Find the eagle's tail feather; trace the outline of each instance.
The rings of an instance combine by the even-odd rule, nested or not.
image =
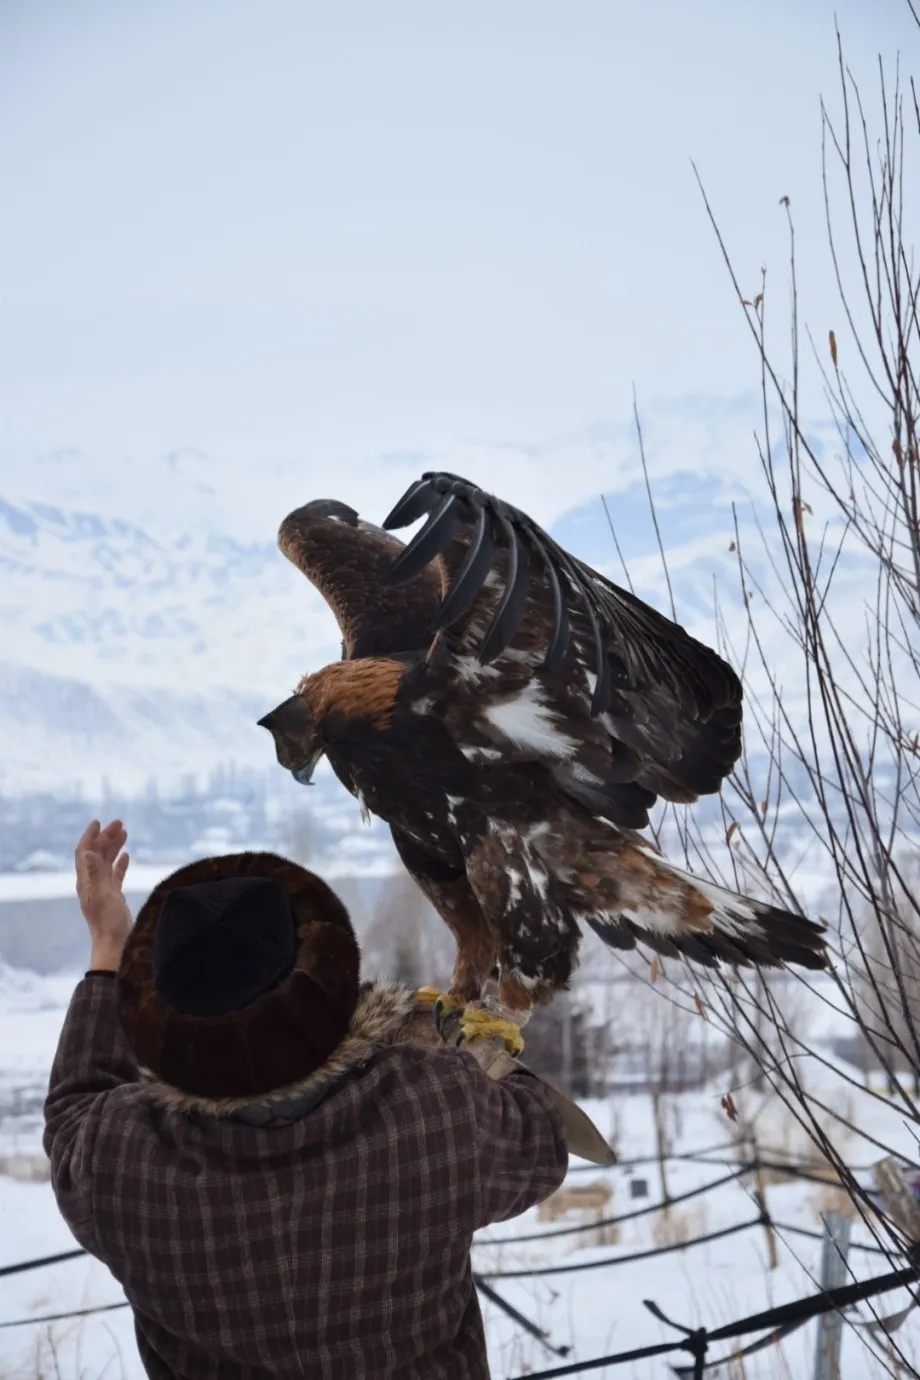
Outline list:
[[[642,851],[645,864],[651,862],[658,888],[644,888],[642,903],[619,907],[617,914],[584,917],[606,944],[616,948],[633,948],[637,942],[668,958],[682,956],[711,969],[724,962],[737,967],[779,967],[790,963],[814,971],[828,968],[824,926],[762,901],[750,899],[680,869],[646,846]],[[656,906],[647,903],[643,897],[657,894],[661,903]]]

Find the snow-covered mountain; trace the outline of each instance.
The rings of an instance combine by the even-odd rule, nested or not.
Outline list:
[[[336,641],[330,620],[318,620],[314,628],[303,611],[310,608],[309,586],[276,552],[271,528],[262,544],[243,544],[216,531],[190,530],[177,515],[171,531],[162,520],[159,530],[87,511],[31,501],[14,503],[0,499],[0,606],[7,657],[49,675],[136,685],[137,689],[165,686],[188,693],[202,683],[268,690],[279,677],[289,681],[292,650],[319,635],[331,649]]]
[[[270,526],[262,544],[243,542],[185,519],[180,487],[178,507],[148,526],[57,502],[0,497],[0,715],[4,724],[0,788],[8,792],[105,774],[122,788],[231,760],[250,766],[271,765],[270,743],[255,720],[290,691],[302,671],[337,653],[338,639],[333,619],[304,579],[276,551]]]

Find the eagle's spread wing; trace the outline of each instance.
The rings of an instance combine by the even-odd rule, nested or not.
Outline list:
[[[488,761],[489,743],[505,757],[546,761],[563,787],[593,811],[627,827],[644,828],[656,796],[685,803],[718,790],[741,752],[742,689],[738,678],[724,660],[677,625],[566,552],[525,514],[453,475],[428,474],[407,492],[383,523],[386,528],[403,526],[428,513],[428,521],[402,552],[387,577],[395,582],[415,577],[435,559],[442,574],[442,598],[436,619],[440,642],[458,686],[469,685],[487,706],[478,718],[483,759]],[[477,742],[465,742],[464,749],[475,755]]]
[[[441,581],[437,568],[427,565],[397,590],[384,584],[384,576],[405,549],[403,542],[360,518],[352,508],[333,500],[315,500],[289,514],[282,523],[277,537],[280,550],[314,585],[332,609],[343,636],[343,655],[351,660],[423,651],[430,644],[432,624],[439,605]]]

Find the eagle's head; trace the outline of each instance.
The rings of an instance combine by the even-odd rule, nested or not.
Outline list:
[[[274,740],[277,759],[280,765],[290,771],[299,784],[310,785],[316,767],[325,749],[307,699],[302,694],[295,694],[280,704],[258,721],[258,726],[268,729]]]

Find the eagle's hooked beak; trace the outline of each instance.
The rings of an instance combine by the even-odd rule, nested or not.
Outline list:
[[[294,779],[299,784],[308,786],[314,784],[312,780],[316,767],[324,754],[323,746],[319,745],[313,755],[298,766],[290,769]]]
[[[294,695],[271,711],[258,721],[258,725],[267,729],[273,736],[278,763],[290,772],[299,784],[310,785],[316,766],[324,753],[325,746],[317,733],[309,706],[302,695]]]

